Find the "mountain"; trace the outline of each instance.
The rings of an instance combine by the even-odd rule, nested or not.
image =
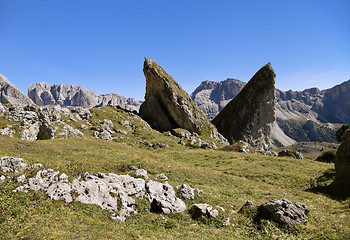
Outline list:
[[[24,94],[7,79],[4,75],[0,74],[0,103],[4,104],[23,105],[31,104],[33,103],[31,99],[29,98]]]
[[[279,126],[287,136],[298,141],[323,141],[336,142],[334,135],[336,124],[350,124],[350,80],[332,88],[322,91],[316,88],[307,89],[303,91],[283,91],[276,89],[276,103],[275,108],[276,120]],[[238,80],[230,78],[224,81],[216,82],[207,80],[202,82],[190,96],[193,100],[206,115],[210,119],[214,118],[218,113],[229,101],[235,97],[240,90],[244,87],[245,83]]]
[[[125,109],[138,111],[140,106],[142,102],[136,100],[132,98],[126,98],[118,94],[111,93],[111,94],[98,95],[91,91],[85,88],[80,86],[58,84],[60,85],[51,85],[47,83],[42,82],[35,84],[31,84],[28,89],[28,94],[29,98],[33,100],[34,103],[40,106],[51,105],[59,105],[63,107],[70,106],[98,107],[109,105],[117,105]]]

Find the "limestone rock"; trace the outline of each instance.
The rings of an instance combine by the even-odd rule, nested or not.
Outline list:
[[[264,204],[263,204],[258,207],[258,212],[255,220],[260,222],[260,219],[269,219],[283,225],[291,225],[306,222],[306,216],[309,212],[309,209],[303,204],[298,202],[294,203],[286,199],[276,199]]]
[[[242,212],[246,210],[252,209],[254,206],[253,202],[249,201],[247,201],[240,209],[238,212]]]
[[[342,142],[337,151],[335,159],[335,164],[336,174],[334,184],[342,187],[346,189],[350,189],[350,136],[350,130],[345,131],[345,132],[342,137]]]
[[[195,204],[191,207],[190,212],[191,214],[194,219],[198,218],[202,216],[210,217],[212,218],[216,218],[218,215],[219,214],[218,211],[208,204]]]
[[[150,203],[151,201],[151,210],[152,212],[161,213],[178,213],[183,212],[186,210],[186,206],[184,202],[178,198],[176,197],[174,189],[169,184],[165,183],[160,183],[151,180],[146,183],[146,198]]]
[[[162,132],[169,131],[176,128],[181,128],[200,134],[209,133],[216,141],[225,141],[213,125],[208,121],[206,117],[197,107],[189,96],[169,74],[155,62],[146,57],[143,70],[146,78],[146,92],[145,99],[140,108],[140,115],[154,128]]]
[[[144,169],[137,169],[135,172],[135,173],[137,177],[141,177],[145,179],[148,179],[149,178],[146,170]]]
[[[168,181],[168,177],[163,173],[159,174],[158,173],[155,177],[155,179],[163,180],[164,181]]]
[[[275,74],[269,62],[257,72],[253,77],[234,99],[230,101],[212,121],[212,123],[216,126],[220,133],[224,135],[227,139],[242,140],[247,142],[253,146],[259,149],[267,150],[272,147],[271,137],[271,132],[272,126],[275,120],[274,107],[275,109]]]
[[[33,101],[25,95],[16,87],[4,76],[0,73],[0,103],[5,104],[20,105],[24,105],[33,104]]]
[[[189,186],[187,184],[184,184],[180,185],[176,187],[180,192],[183,199],[194,199],[195,195],[194,193],[194,189],[193,189]]]
[[[27,168],[27,164],[25,164],[22,158],[7,157],[3,157],[1,158],[0,159],[0,172],[9,173],[16,173],[24,170]]]

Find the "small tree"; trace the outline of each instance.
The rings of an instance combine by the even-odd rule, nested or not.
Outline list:
[[[339,128],[337,130],[335,134],[338,141],[341,142],[341,139],[344,133],[347,129],[350,129],[350,125],[347,125],[345,124],[343,125]]]

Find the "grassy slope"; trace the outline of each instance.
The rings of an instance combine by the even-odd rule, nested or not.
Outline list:
[[[132,164],[146,169],[151,175],[163,172],[169,177],[169,183],[173,186],[186,183],[195,188],[203,189],[204,193],[202,197],[186,202],[188,207],[193,203],[208,203],[214,206],[219,205],[226,209],[225,213],[220,212],[220,217],[229,216],[235,227],[222,227],[216,220],[206,224],[191,219],[188,213],[164,216],[169,220],[165,223],[158,214],[149,213],[149,204],[138,199],[138,208],[142,214],[135,215],[124,223],[114,222],[107,211],[102,211],[99,207],[77,203],[67,204],[61,201],[49,201],[42,192],[12,193],[17,184],[7,182],[0,185],[0,238],[11,239],[149,239],[233,239],[273,239],[279,237],[283,239],[326,239],[336,239],[350,235],[349,201],[336,201],[326,196],[308,191],[310,179],[315,179],[331,168],[333,164],[304,160],[298,160],[215,150],[191,149],[176,145],[165,149],[132,148],[116,142],[92,139],[76,139],[29,142],[0,136],[0,156],[22,157],[28,163],[43,163],[46,168],[53,168],[74,176],[86,171],[97,172],[114,172],[121,173],[124,164]],[[238,214],[233,215],[229,210],[237,210],[249,199],[257,206],[274,198],[284,198],[305,203],[310,209],[309,221],[305,224],[292,227],[278,228],[275,224],[265,221],[262,230],[258,230],[252,223],[252,213]]]

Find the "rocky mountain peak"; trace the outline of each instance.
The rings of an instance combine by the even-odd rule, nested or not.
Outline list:
[[[0,74],[0,103],[7,104],[20,105],[24,105],[33,104],[33,101],[30,99],[25,95],[7,79],[4,75]]]

